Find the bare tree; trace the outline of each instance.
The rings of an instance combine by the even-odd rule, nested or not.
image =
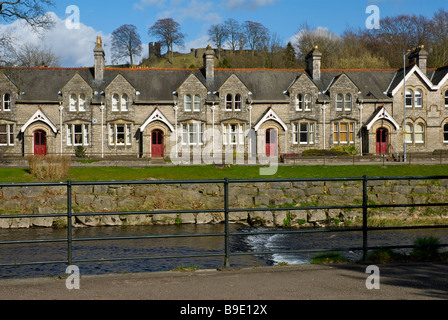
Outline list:
[[[230,18],[224,22],[224,26],[228,35],[227,40],[227,44],[228,42],[229,46],[233,53],[235,53],[236,49],[237,49],[240,38],[241,31],[241,27],[239,23],[239,22],[234,19]]]
[[[277,33],[272,33],[274,34],[269,34],[264,41],[263,46],[264,46],[265,60],[265,66],[268,68],[274,68],[276,64],[276,60],[280,57],[281,59],[280,54],[285,48],[282,43],[283,43],[282,39],[280,37]]]
[[[220,54],[222,49],[223,44],[226,42],[229,36],[228,30],[226,28],[224,24],[215,24],[210,27],[208,31],[209,39],[209,41],[213,41],[214,46],[215,44],[218,50],[218,58],[220,58]]]
[[[54,22],[51,17],[47,14],[48,8],[55,6],[53,0],[12,0],[10,1],[0,1],[0,19],[7,23],[17,20],[23,20],[32,27],[34,31],[51,29],[54,26]]]
[[[433,61],[431,64],[435,67],[443,66],[448,64],[448,11],[441,9],[437,12],[436,12],[431,22],[431,32],[432,40],[431,38],[432,48],[432,52],[429,58]]]
[[[325,28],[320,28],[312,29],[306,24],[304,24],[294,37],[295,42],[293,45],[297,53],[299,61],[304,62],[306,56],[312,48],[318,46],[319,50],[322,54],[322,68],[332,68],[333,60],[337,58],[337,53],[341,46],[341,40],[337,35]]]
[[[121,26],[112,33],[112,51],[113,61],[116,62],[124,58],[130,58],[130,65],[133,66],[134,62],[134,56],[138,56],[141,55],[143,48],[140,36],[137,30],[136,26],[127,24]]]
[[[13,65],[21,67],[39,67],[43,66],[50,67],[59,67],[60,65],[59,61],[60,57],[56,55],[49,49],[45,48],[41,48],[37,45],[28,43],[18,47],[18,48],[14,50]]]
[[[154,25],[150,27],[148,33],[152,36],[156,37],[161,43],[163,47],[167,49],[167,53],[171,55],[171,59],[168,59],[170,63],[173,63],[173,45],[184,46],[184,41],[185,35],[181,32],[181,28],[179,24],[171,18],[167,18],[165,19],[159,19]]]
[[[263,49],[263,44],[269,36],[269,30],[264,26],[260,23],[251,21],[247,21],[243,23],[242,29],[248,45],[252,53],[256,50]]]

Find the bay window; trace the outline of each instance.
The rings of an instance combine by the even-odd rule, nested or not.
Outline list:
[[[204,124],[200,123],[188,123],[186,124],[182,124],[182,144],[185,145],[201,145],[203,144],[204,128]]]
[[[90,145],[90,125],[88,124],[69,124],[66,126],[67,138],[67,145],[70,146],[86,146]]]
[[[109,145],[114,146],[112,145],[119,146],[132,145],[132,133],[131,124],[121,124],[118,123],[114,124],[109,124]]]
[[[14,146],[14,124],[0,124],[0,146]]]

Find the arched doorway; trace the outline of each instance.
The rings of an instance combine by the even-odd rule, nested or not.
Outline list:
[[[41,130],[38,130],[34,131],[34,155],[46,155],[47,151],[47,136],[45,131]]]
[[[379,155],[383,155],[388,153],[389,132],[386,128],[382,127],[377,130],[376,135],[376,153]]]
[[[151,156],[154,157],[163,157],[164,145],[164,136],[162,131],[157,129],[151,132]]]
[[[265,143],[266,141],[266,156],[273,156],[277,155],[277,150],[278,142],[277,144],[278,138],[278,133],[276,129],[266,129]]]

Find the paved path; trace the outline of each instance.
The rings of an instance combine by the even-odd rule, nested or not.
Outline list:
[[[440,300],[448,300],[448,264],[414,264],[379,266],[380,276],[380,289],[366,289],[366,281],[370,274],[366,273],[366,265],[306,265],[232,269],[223,271],[209,270],[190,272],[163,272],[90,276],[80,276],[80,289],[67,290],[65,278],[13,279],[0,280],[0,300],[175,300],[238,300],[242,301],[253,300],[392,300]]]

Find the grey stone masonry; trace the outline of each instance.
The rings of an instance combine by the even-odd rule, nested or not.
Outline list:
[[[352,146],[360,153],[398,155],[404,151],[405,141],[408,152],[432,152],[436,150],[448,150],[448,66],[435,69],[427,68],[428,53],[421,47],[415,48],[409,56],[409,64],[403,69],[326,70],[321,68],[322,54],[314,47],[306,58],[307,66],[305,70],[223,69],[215,68],[215,52],[210,46],[203,51],[204,66],[200,69],[156,69],[136,67],[129,69],[106,67],[102,39],[98,37],[94,52],[95,65],[91,68],[0,68],[0,156],[16,155],[21,156],[38,153],[53,154],[74,154],[76,149],[82,147],[89,157],[114,157],[118,156],[173,159],[188,153],[229,154],[231,160],[246,159],[250,156],[266,157],[268,155],[299,154],[308,149],[324,149]]]

